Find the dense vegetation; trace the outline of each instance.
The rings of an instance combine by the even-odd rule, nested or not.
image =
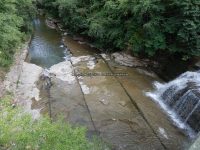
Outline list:
[[[1,0],[0,3],[0,67],[5,67],[9,66],[12,62],[12,58],[16,50],[16,49],[25,38],[27,34],[31,31],[31,23],[32,19],[34,16],[35,8],[33,5],[32,0]]]
[[[63,121],[61,119],[56,122],[51,123],[50,119],[44,117],[37,120],[32,120],[31,116],[25,113],[18,108],[13,108],[12,105],[11,96],[7,95],[2,99],[0,99],[0,147],[1,150],[23,150],[27,149],[32,150],[102,150],[109,149],[100,139],[95,138],[89,142],[85,136],[86,132],[85,128],[78,127],[74,128],[67,124]]]
[[[91,37],[95,42],[98,47],[115,50],[121,49],[122,50],[130,49],[136,54],[147,54],[152,56],[158,53],[163,52],[170,54],[178,53],[182,58],[186,59],[192,56],[200,56],[200,0],[38,0],[38,7],[46,10],[52,17],[60,18],[66,28],[74,32],[80,33]]]

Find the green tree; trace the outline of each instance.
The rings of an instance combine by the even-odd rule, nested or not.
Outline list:
[[[29,32],[31,28],[31,21],[34,13],[34,9],[33,5],[32,0],[1,0],[0,3],[0,66],[8,66],[12,63],[12,58],[15,52],[15,50],[19,45],[23,39],[25,34]]]
[[[51,7],[55,14],[59,17],[65,26],[72,31],[84,34],[91,37],[98,47],[109,49],[120,50],[132,49],[135,54],[146,54],[150,56],[154,56],[158,53],[179,54],[185,59],[195,56],[200,56],[200,4],[199,0],[122,0],[85,0],[87,1],[79,0],[41,0],[48,13],[53,13],[47,10]]]

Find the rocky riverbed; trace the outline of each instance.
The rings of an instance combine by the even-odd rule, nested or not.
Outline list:
[[[85,126],[88,130],[88,137],[95,135],[101,136],[103,140],[111,144],[117,150],[152,149],[182,149],[188,147],[189,140],[185,134],[174,125],[157,104],[145,96],[145,92],[152,90],[152,81],[161,81],[155,74],[145,70],[143,66],[148,65],[148,60],[139,64],[141,61],[126,54],[118,53],[111,55],[103,53],[92,47],[87,44],[76,41],[70,36],[63,34],[62,38],[57,40],[62,42],[61,48],[63,48],[63,52],[68,54],[63,60],[47,68],[44,67],[50,58],[45,58],[52,55],[44,53],[49,49],[47,43],[51,41],[50,37],[42,37],[43,41],[39,43],[32,42],[33,49],[28,49],[32,51],[28,57],[27,62],[25,60],[27,53],[27,47],[22,50],[15,64],[7,75],[4,84],[6,90],[14,93],[16,103],[24,106],[26,112],[32,113],[33,118],[37,119],[42,113],[50,116],[52,120],[56,120],[58,116],[62,115],[66,121],[75,126]],[[37,65],[31,63],[31,54],[35,54],[34,51],[44,51],[37,57],[34,55],[37,61]],[[137,69],[131,66],[141,66]],[[45,64],[41,59],[46,59]],[[52,40],[57,44],[56,39]],[[63,56],[59,52],[59,57]],[[38,62],[42,62],[41,67]],[[33,48],[35,44],[36,49]],[[54,52],[52,54],[58,54]],[[51,63],[55,61],[51,60]],[[56,61],[61,59],[56,59]]]
[[[17,102],[24,106],[26,112],[28,112],[32,114],[34,118],[38,118],[42,112],[42,114],[49,114],[50,111],[52,119],[56,119],[59,115],[63,115],[67,122],[76,125],[87,126],[89,136],[95,135],[99,135],[106,141],[110,143],[117,149],[144,149],[148,147],[151,149],[172,149],[176,147],[176,149],[182,149],[184,141],[187,141],[183,134],[168,120],[166,116],[153,101],[144,96],[144,91],[151,90],[151,81],[158,79],[155,77],[149,76],[131,68],[119,65],[106,55],[102,53],[102,57],[97,58],[91,55],[72,57],[71,61],[67,60],[50,67],[45,75],[50,78],[51,86],[48,92],[44,87],[47,82],[42,81],[40,77],[44,75],[44,69],[38,66],[22,61],[18,65],[13,67],[6,77],[4,84],[6,89],[14,93]],[[21,54],[25,55],[26,50]]]

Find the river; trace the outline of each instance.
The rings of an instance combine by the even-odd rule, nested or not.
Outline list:
[[[183,149],[188,147],[190,140],[188,136],[180,129],[176,126],[160,107],[160,106],[145,95],[146,92],[153,90],[153,81],[161,81],[158,77],[147,75],[143,69],[136,69],[119,65],[112,60],[107,54],[99,55],[100,51],[92,47],[88,44],[76,41],[70,36],[47,27],[44,18],[40,17],[34,21],[35,29],[29,50],[29,54],[26,61],[48,69],[48,71],[51,75],[51,86],[47,91],[43,87],[43,81],[39,81],[37,86],[40,90],[41,101],[37,101],[33,100],[32,109],[40,109],[42,114],[49,114],[54,120],[59,114],[63,115],[66,121],[74,125],[81,125],[87,127],[88,131],[88,135],[97,135],[110,144],[117,150],[152,149]],[[74,71],[91,75],[89,76],[73,76]],[[125,73],[127,76],[119,76],[115,73]],[[90,74],[98,73],[95,77]],[[113,75],[106,76],[105,73]]]
[[[40,17],[40,18],[34,20],[34,33],[32,37],[32,39],[29,50],[29,54],[27,59],[32,63],[43,67],[46,68],[48,68],[55,64],[60,63],[58,62],[64,61],[64,47],[62,47],[62,44],[61,37],[60,33],[53,29],[47,28],[45,22],[44,23],[44,18]]]

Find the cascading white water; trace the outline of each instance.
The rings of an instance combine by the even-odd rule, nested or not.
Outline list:
[[[188,71],[169,83],[162,84],[158,82],[155,82],[154,85],[156,89],[154,92],[148,92],[147,95],[160,105],[162,109],[164,109],[171,118],[175,123],[177,126],[188,131],[189,135],[193,136],[200,131],[200,71],[194,72],[190,72]]]

